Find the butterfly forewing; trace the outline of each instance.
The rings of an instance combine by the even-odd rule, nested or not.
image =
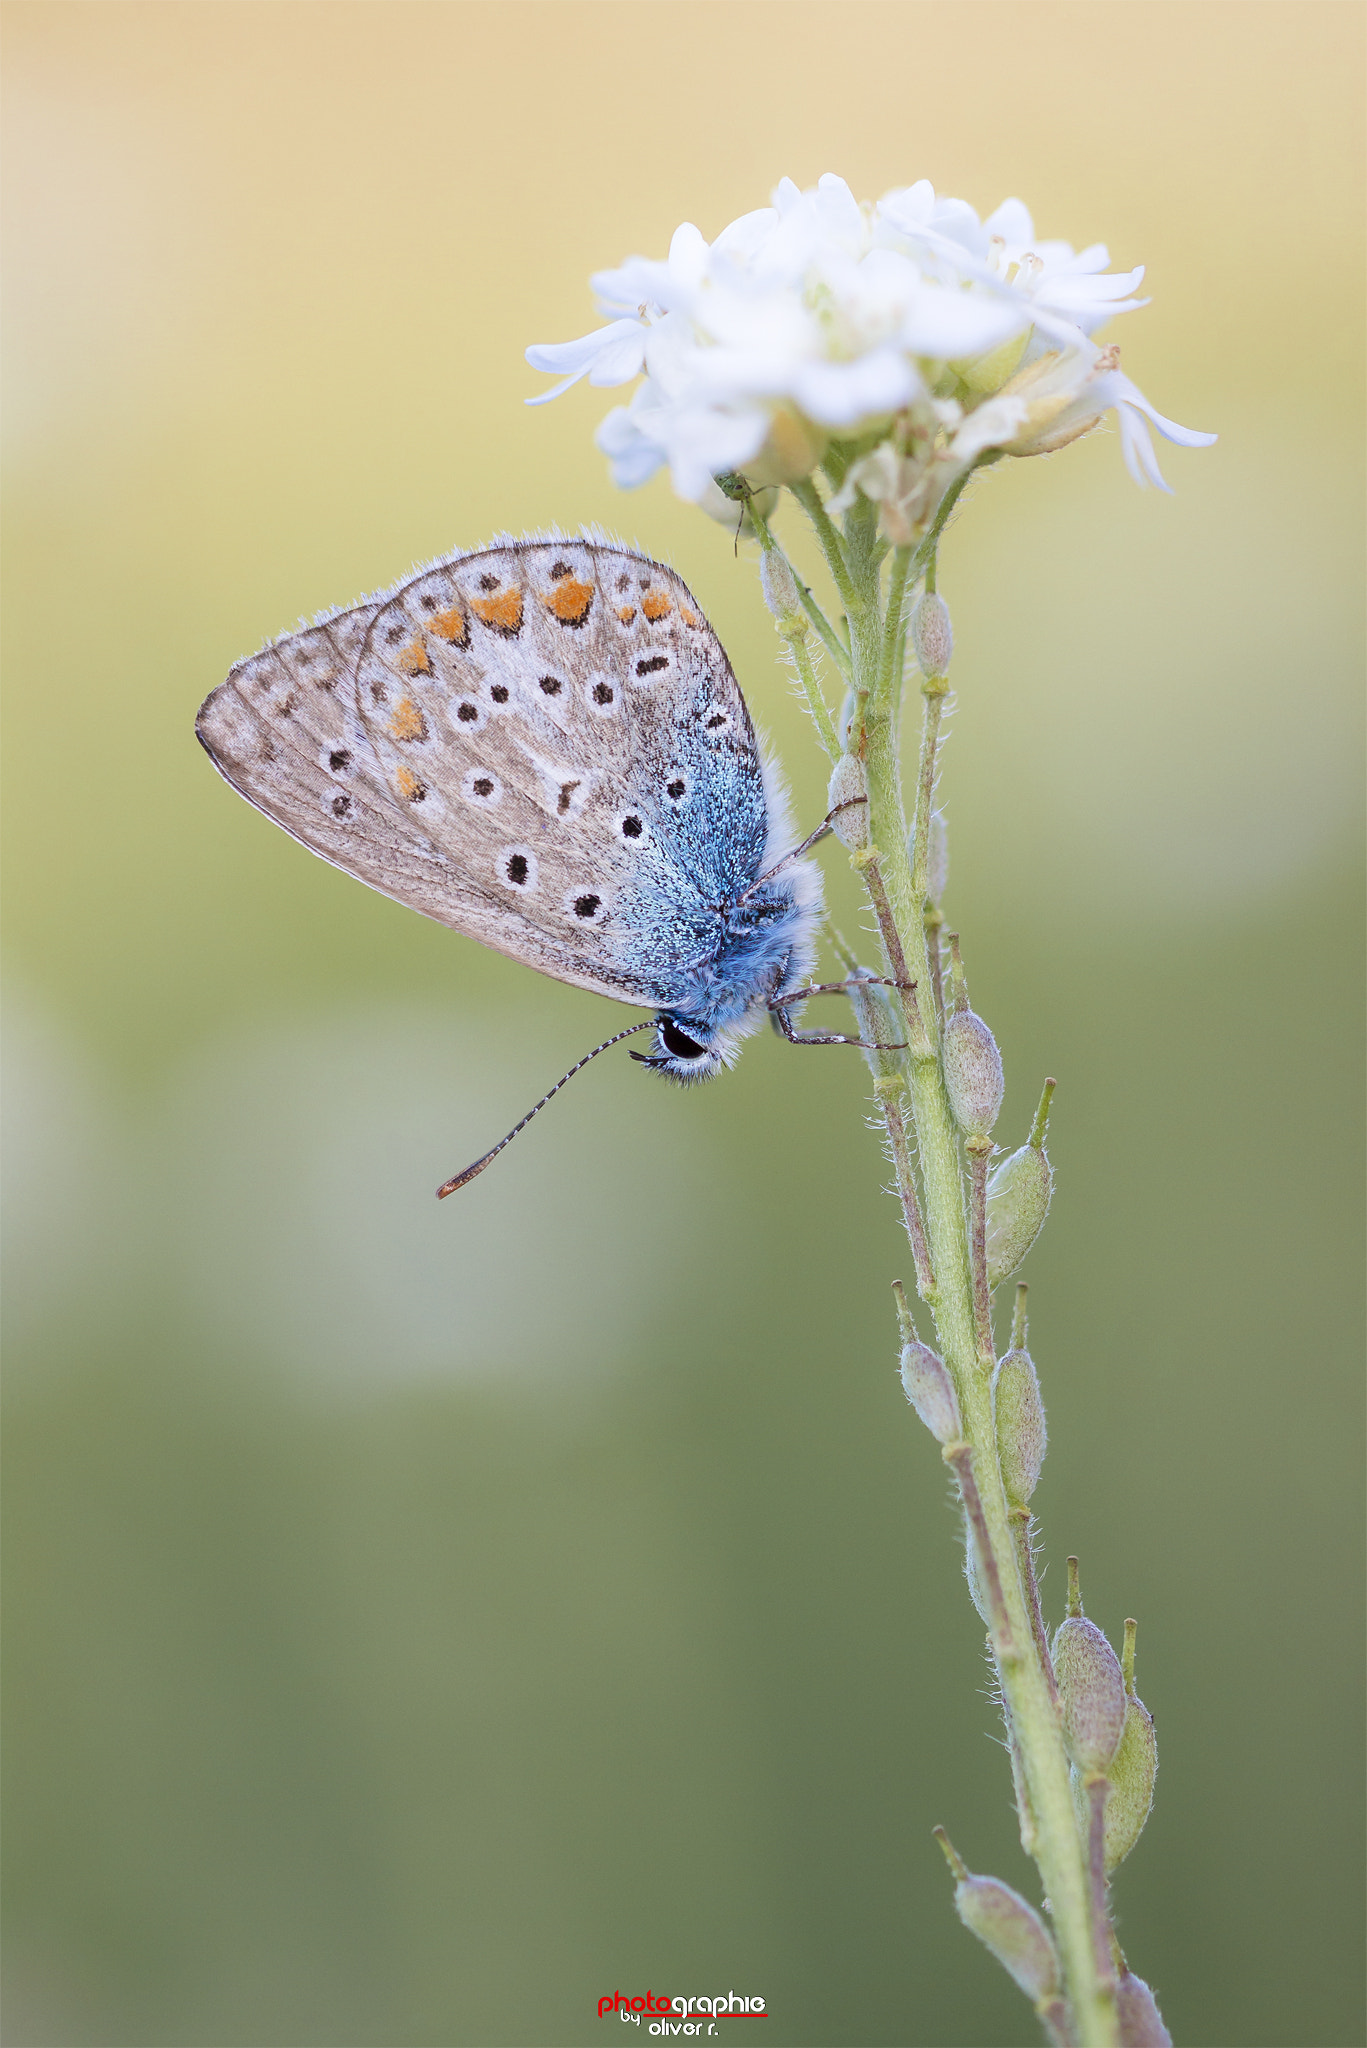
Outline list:
[[[300,840],[372,886],[553,976],[630,1001],[667,1005],[716,926],[717,901],[760,870],[768,821],[754,730],[724,653],[681,581],[670,571],[626,550],[583,540],[512,543],[435,564],[370,604],[282,641],[236,669],[202,707],[199,734],[228,780]]]

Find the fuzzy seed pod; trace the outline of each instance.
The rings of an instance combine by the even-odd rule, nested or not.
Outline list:
[[[1104,1841],[1105,1867],[1108,1874],[1128,1856],[1143,1830],[1152,1807],[1157,1760],[1154,1722],[1142,1702],[1132,1695],[1127,1699],[1124,1725],[1120,1741],[1106,1772],[1110,1783],[1104,1810]],[[1090,1824],[1086,1788],[1074,1773],[1073,1794],[1080,1828],[1085,1832]]]
[[[994,1378],[994,1400],[996,1433],[1003,1480],[1011,1505],[1021,1507],[1028,1505],[1037,1484],[1047,1447],[1045,1414],[1033,1361],[1025,1348],[1013,1348],[1002,1357]]]
[[[1040,1232],[1048,1212],[1052,1191],[1052,1169],[1043,1148],[1028,1143],[997,1164],[988,1177],[986,1207],[986,1244],[989,1288],[993,1288],[1018,1269]]]
[[[910,636],[917,663],[925,678],[939,678],[947,673],[953,653],[953,637],[949,611],[943,600],[934,592],[924,592],[913,609],[910,622]]]
[[[778,548],[766,548],[762,554],[760,566],[762,594],[781,635],[786,638],[800,638],[807,632],[807,619],[802,609],[796,581],[786,558]]]
[[[901,1356],[900,1374],[906,1397],[930,1432],[941,1445],[958,1441],[963,1433],[956,1394],[948,1372],[940,1358],[923,1343],[913,1340],[904,1345]]]
[[[844,754],[836,762],[828,787],[828,811],[835,814],[831,820],[832,831],[850,851],[859,851],[868,845],[871,837],[867,780],[863,762],[856,755]]]
[[[1001,1057],[988,1025],[974,1012],[968,1008],[957,1010],[946,1019],[942,1044],[942,1066],[954,1119],[967,1138],[980,1138],[989,1135],[1002,1105],[1004,1081]]]
[[[1039,1915],[1020,1895],[1001,1881],[968,1873],[955,1884],[955,1904],[962,1922],[983,1942],[1030,1999],[1037,2004],[1054,1997],[1059,1987],[1059,1964],[1052,1937]]]
[[[927,896],[929,901],[937,905],[942,902],[948,879],[949,861],[947,823],[944,813],[938,809],[932,809],[929,822],[927,849]]]
[[[1117,2011],[1120,2048],[1173,2048],[1172,2039],[1162,2019],[1152,1992],[1145,1981],[1127,1971],[1121,1976],[1117,1990]]]
[[[1073,1762],[1080,1774],[1106,1773],[1118,1748],[1126,1717],[1126,1697],[1121,1665],[1103,1632],[1080,1613],[1070,1613],[1054,1635],[1053,1656],[1066,1744]]]

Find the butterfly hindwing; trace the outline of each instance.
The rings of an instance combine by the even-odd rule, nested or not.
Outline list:
[[[283,641],[234,671],[201,711],[199,733],[227,779],[300,840],[372,886],[555,977],[633,1002],[668,1004],[715,929],[717,903],[736,896],[760,869],[770,825],[757,739],[725,654],[682,582],[670,570],[619,547],[581,540],[513,543],[436,563],[371,603]]]

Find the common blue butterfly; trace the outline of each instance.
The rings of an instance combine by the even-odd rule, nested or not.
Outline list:
[[[766,1015],[794,1042],[845,1043],[837,1035],[795,1032],[789,1014],[811,971],[822,908],[819,872],[797,844],[779,774],[762,749],[724,649],[675,572],[600,535],[549,535],[446,556],[354,607],[327,614],[237,665],[199,710],[196,734],[225,780],[302,844],[376,890],[557,979],[656,1011],[647,1067],[683,1083],[711,1078]],[[440,1190],[448,1193],[487,1163],[493,1152]]]

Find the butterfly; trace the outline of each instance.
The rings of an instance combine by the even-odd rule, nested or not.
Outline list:
[[[819,873],[805,855],[831,821],[798,846],[779,772],[761,744],[724,649],[688,590],[675,572],[599,534],[551,534],[450,554],[353,607],[326,614],[236,665],[199,708],[195,731],[216,769],[240,794],[309,849],[377,891],[554,978],[656,1013],[608,1039],[587,1058],[639,1030],[654,1029],[646,1067],[682,1083],[719,1073],[766,1015],[794,1042],[848,1043],[834,1034],[797,1032],[789,1011],[807,990],[823,908]],[[438,1192],[450,1193],[502,1151],[502,1144]]]

